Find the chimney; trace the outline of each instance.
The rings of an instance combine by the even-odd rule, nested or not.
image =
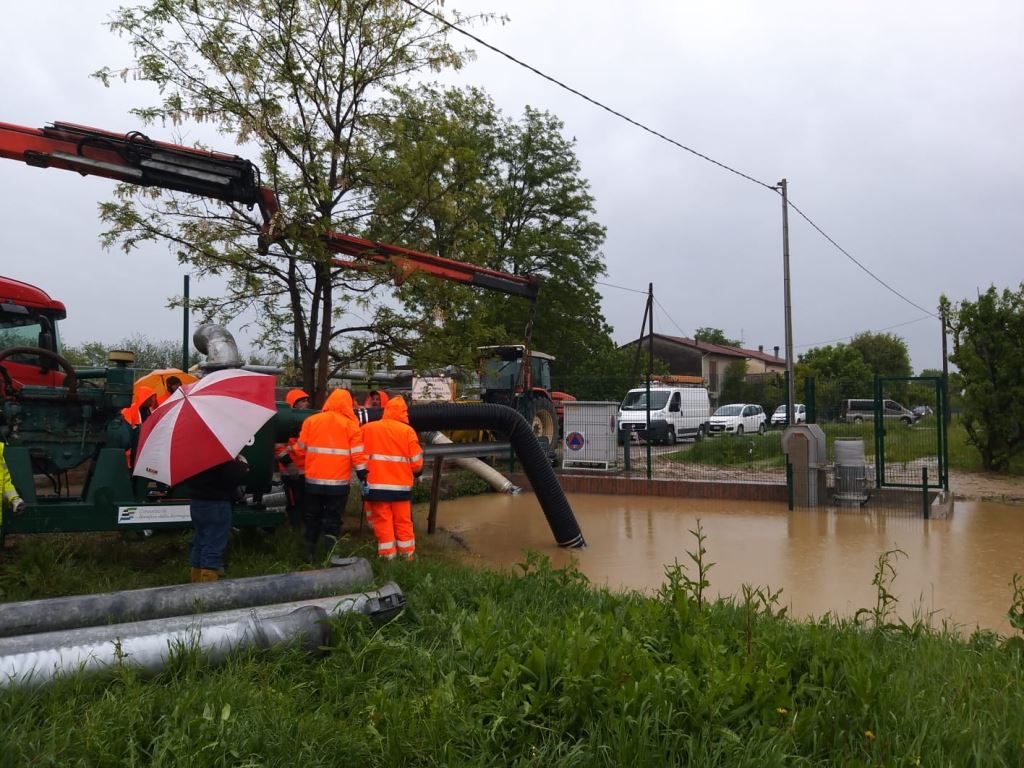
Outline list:
[[[775,346],[774,347],[774,356],[778,359],[780,347],[777,345]]]
[[[763,353],[764,350],[763,345],[758,345],[758,351],[759,353]]]

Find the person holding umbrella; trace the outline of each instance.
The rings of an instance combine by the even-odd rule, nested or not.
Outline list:
[[[240,455],[234,459],[214,466],[187,480],[191,498],[190,513],[194,531],[190,560],[192,582],[217,581],[223,571],[223,555],[227,545],[232,521],[232,504],[236,497],[239,487],[244,485],[248,472],[248,462]]]
[[[354,470],[360,481],[365,480],[367,469],[367,458],[363,445],[361,430],[355,415],[351,393],[343,389],[336,389],[329,396],[320,413],[305,419],[297,441],[291,452],[295,460],[304,460],[305,472],[305,555],[307,562],[312,562],[319,538],[322,533],[330,550],[336,542],[341,530],[341,517],[348,498],[351,476]]]
[[[241,450],[251,442],[255,434],[276,412],[273,376],[235,369],[226,369],[209,374],[190,386],[178,389],[142,424],[138,452],[133,474],[171,487],[187,482],[191,497],[190,513],[195,529],[191,559],[192,581],[212,581],[218,578],[231,524],[232,503],[238,488],[244,483],[247,469],[240,457]]]

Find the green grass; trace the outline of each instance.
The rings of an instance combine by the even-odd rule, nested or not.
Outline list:
[[[781,431],[772,431],[763,435],[751,434],[740,436],[729,434],[723,434],[697,442],[683,450],[667,454],[664,458],[673,461],[706,465],[725,466],[738,466],[755,465],[759,467],[784,466],[786,461],[781,448]]]
[[[670,461],[719,466],[739,466],[752,465],[758,467],[784,466],[785,460],[781,446],[781,430],[772,430],[763,435],[747,434],[739,437],[725,433],[663,456]],[[936,448],[935,423],[934,417],[929,417],[911,427],[895,423],[887,425],[886,458],[888,462],[903,463],[935,455]],[[951,469],[970,472],[982,471],[980,454],[967,440],[967,434],[958,420],[954,418],[948,431],[949,451],[949,465]],[[830,458],[834,441],[839,438],[858,438],[864,440],[865,454],[869,461],[873,461],[875,453],[873,422],[859,424],[829,423],[820,425],[825,433]],[[1007,474],[1024,476],[1024,455],[1012,462]]]
[[[576,570],[554,570],[541,557],[529,556],[514,575],[467,568],[449,561],[437,548],[422,541],[420,561],[376,564],[378,579],[397,579],[409,600],[405,614],[382,628],[354,618],[335,622],[335,641],[317,658],[293,650],[241,653],[219,668],[192,657],[181,657],[155,678],[124,669],[108,674],[64,679],[42,690],[0,692],[0,765],[386,766],[657,766],[679,764],[734,766],[891,765],[1018,766],[1024,758],[1024,659],[1019,642],[1001,642],[989,633],[963,641],[951,633],[887,621],[889,604],[883,596],[866,621],[798,623],[787,619],[768,590],[749,590],[737,601],[707,601],[705,570],[670,569],[664,588],[653,598],[596,589]],[[0,585],[8,599],[178,581],[185,571],[186,535],[171,534],[139,543],[94,536],[23,537],[4,557]],[[283,571],[297,566],[292,539],[284,532],[268,538],[246,536],[231,543],[232,573]],[[343,540],[344,551],[366,555],[370,539]]]

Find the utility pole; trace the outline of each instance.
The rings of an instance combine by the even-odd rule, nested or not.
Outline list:
[[[789,237],[788,214],[788,184],[785,178],[779,182],[782,200],[784,289],[785,334],[787,386],[786,402],[787,414],[787,425],[794,424],[795,383],[793,353],[792,320]]]
[[[183,325],[182,348],[182,363],[181,370],[187,373],[189,369],[189,364],[190,360],[189,349],[190,294],[189,289],[190,276],[185,273],[183,283]]]

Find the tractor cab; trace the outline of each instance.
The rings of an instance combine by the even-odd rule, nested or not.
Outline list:
[[[556,358],[543,352],[529,351],[530,365],[523,371],[523,357],[527,354],[525,345],[479,346],[480,359],[479,364],[481,389],[485,392],[500,393],[520,393],[535,388],[550,390],[551,384],[551,370],[550,363]]]
[[[553,445],[558,433],[558,421],[551,395],[551,362],[556,358],[545,353],[527,350],[524,344],[478,347],[481,398],[484,402],[509,406],[519,411],[531,425],[535,435]]]

